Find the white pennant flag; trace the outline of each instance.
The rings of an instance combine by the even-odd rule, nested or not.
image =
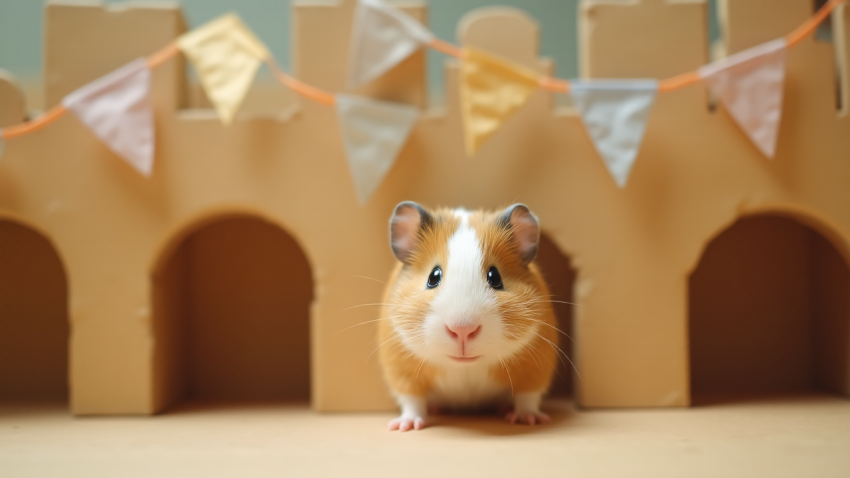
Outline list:
[[[654,80],[605,80],[603,81],[571,81],[570,92],[574,98],[585,126],[598,151],[617,184],[621,188],[625,186],[640,147],[645,131],[646,125],[658,88],[658,82]]]
[[[365,204],[393,165],[397,156],[419,116],[418,108],[407,105],[373,100],[368,98],[340,94],[336,94],[336,105],[349,166],[359,202]]]
[[[112,150],[146,177],[152,173],[154,149],[154,135],[153,114],[149,96],[150,84],[150,72],[143,57],[90,83],[67,95],[62,101],[64,107],[74,112],[84,124],[88,127]]]
[[[413,18],[401,11],[388,5],[381,0],[359,0],[352,29],[351,46],[349,62],[349,85],[355,88],[380,76],[413,53],[423,45],[431,42],[434,38],[433,34]]]
[[[757,46],[704,66],[698,70],[702,79],[721,100],[730,114],[760,151],[769,158],[774,158],[782,107],[787,42],[782,38]]]

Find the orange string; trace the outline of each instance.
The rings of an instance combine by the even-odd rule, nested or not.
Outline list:
[[[2,137],[6,139],[22,136],[41,129],[57,120],[67,112],[66,108],[60,103],[55,106],[42,115],[34,120],[22,124],[9,127],[3,130]]]
[[[165,47],[148,57],[146,62],[149,69],[155,68],[159,66],[167,60],[176,55],[179,51],[176,42],[171,42]]]
[[[566,80],[563,80],[551,77],[542,77],[539,81],[539,86],[544,89],[561,93],[570,93],[570,82]]]
[[[267,63],[278,80],[300,95],[328,106],[332,106],[336,103],[334,95],[304,83],[284,73],[271,58]],[[19,125],[9,127],[2,130],[2,138],[7,139],[22,136],[39,130],[61,118],[67,111],[61,102],[36,119]],[[798,44],[815,30],[839,4],[843,3],[847,0],[829,0],[818,12],[785,37],[788,48]],[[699,72],[693,71],[663,80],[659,84],[659,91],[666,92],[692,85],[700,81]],[[179,52],[175,41],[147,58],[147,66],[152,69],[159,66]],[[429,43],[430,47],[451,56],[460,58],[464,57],[464,50],[448,42],[435,38]],[[540,87],[548,90],[565,93],[570,91],[570,81],[549,77],[542,77],[539,83]]]
[[[800,26],[785,37],[788,47],[791,47],[796,45],[815,30],[819,24],[823,22],[828,16],[839,4],[844,2],[844,0],[829,0],[819,11]]]
[[[463,50],[460,48],[448,42],[439,39],[435,37],[429,44],[430,47],[445,54],[459,58],[463,58]]]
[[[666,79],[659,82],[659,91],[664,92],[670,91],[692,85],[701,81],[701,78],[698,72],[694,71],[682,74],[675,77]]]
[[[301,95],[317,102],[329,106],[335,106],[336,100],[334,95],[324,91],[302,82],[286,74],[279,68],[274,60],[270,58],[265,61],[268,65],[276,78],[282,83],[300,95]]]
[[[796,29],[786,36],[786,42],[789,47],[795,46],[817,28],[839,4],[843,3],[847,0],[830,0],[810,18]],[[659,82],[659,91],[666,92],[692,85],[701,82],[701,77],[697,71],[691,71]],[[540,78],[539,86],[544,89],[564,93],[570,93],[570,81],[549,77]],[[443,40],[435,39],[428,46],[444,53],[458,57],[463,57],[463,50]]]

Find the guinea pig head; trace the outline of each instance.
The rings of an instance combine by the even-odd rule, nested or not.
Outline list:
[[[535,285],[535,275],[528,266],[536,255],[539,238],[538,220],[525,205],[515,204],[502,211],[492,213],[445,209],[431,211],[413,202],[403,202],[398,205],[390,221],[390,239],[393,252],[403,265],[391,292],[388,314],[392,329],[409,353],[435,364],[494,363],[507,361],[533,339],[537,331],[539,310],[544,299]]]

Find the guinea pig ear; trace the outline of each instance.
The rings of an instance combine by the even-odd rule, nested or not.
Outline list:
[[[417,237],[419,231],[432,227],[433,223],[433,218],[425,208],[414,202],[406,201],[398,204],[390,220],[390,242],[393,252],[398,259],[404,263],[408,263],[413,253]]]
[[[539,241],[539,225],[536,217],[524,204],[514,204],[503,211],[498,220],[500,225],[510,229],[517,246],[517,250],[523,263],[528,264],[534,259],[537,253]]]

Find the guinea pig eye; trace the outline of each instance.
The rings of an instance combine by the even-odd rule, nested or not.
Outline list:
[[[503,290],[503,285],[501,276],[495,266],[491,266],[487,274],[487,280],[490,286],[494,289],[499,290]]]
[[[436,266],[431,272],[428,278],[427,287],[430,289],[437,287],[440,283],[442,278],[442,271],[440,267]]]

